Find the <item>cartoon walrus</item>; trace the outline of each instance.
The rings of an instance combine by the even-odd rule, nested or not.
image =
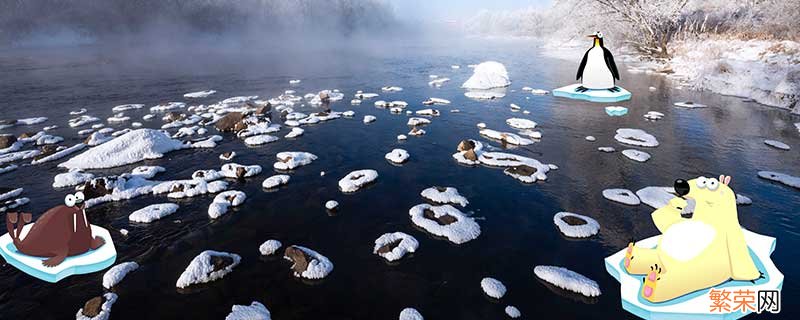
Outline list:
[[[78,192],[74,195],[70,194],[65,197],[65,204],[50,209],[41,216],[30,229],[22,240],[21,237],[24,225],[31,221],[32,214],[28,213],[8,213],[6,221],[8,232],[12,239],[14,245],[19,252],[27,255],[48,258],[42,261],[43,265],[49,267],[57,266],[64,261],[66,257],[82,254],[92,249],[96,249],[102,246],[105,242],[101,237],[92,237],[92,231],[85,212],[84,196],[82,192]],[[18,221],[20,217],[22,221]]]
[[[718,180],[714,178],[699,177],[688,182],[680,179],[675,181],[674,188],[679,197],[671,199],[667,205],[654,211],[652,215],[653,221],[662,234],[657,247],[652,249],[637,247],[631,242],[628,246],[624,263],[626,270],[632,274],[646,274],[641,292],[643,298],[652,302],[663,302],[698,290],[715,286],[731,279],[736,280],[754,281],[764,276],[756,267],[750,255],[739,223],[734,192],[728,185],[732,177],[722,175]]]

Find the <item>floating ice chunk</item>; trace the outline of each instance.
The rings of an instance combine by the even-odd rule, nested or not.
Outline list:
[[[627,189],[606,189],[602,191],[602,194],[606,199],[628,205],[639,205],[641,202],[639,198],[631,191]]]
[[[752,204],[752,200],[748,197],[740,194],[736,194],[736,204],[739,205],[750,205]]]
[[[580,238],[586,238],[595,235],[599,230],[600,226],[597,221],[589,217],[568,212],[558,212],[553,219],[555,224],[563,234],[569,237]]]
[[[607,153],[612,153],[616,151],[616,149],[612,147],[598,147],[598,151],[604,152]]]
[[[519,105],[512,103],[510,105],[511,110],[515,112],[521,109],[521,107]]]
[[[422,103],[425,105],[432,105],[430,104],[437,105],[448,105],[452,102],[450,100],[439,98],[432,97]]]
[[[218,181],[208,182],[204,180],[192,180],[188,181],[172,181],[164,182],[153,187],[153,194],[167,193],[168,198],[178,199],[183,198],[188,198],[209,193],[217,193],[228,188],[227,182],[223,181]]]
[[[376,119],[376,117],[372,115],[365,115],[363,119],[363,123],[370,123],[375,121]]]
[[[3,164],[16,161],[21,160],[32,158],[37,156],[41,154],[42,151],[34,149],[35,150],[28,150],[4,154],[0,154],[0,165]],[[37,159],[32,162],[37,162]]]
[[[125,122],[130,120],[130,118],[129,116],[125,116],[121,113],[120,113],[106,119],[110,123],[118,123]]]
[[[428,82],[428,85],[436,87],[440,87],[451,79],[444,77],[442,78],[437,78]]]
[[[149,129],[138,129],[130,132],[103,144],[95,147],[63,163],[59,164],[59,167],[83,169],[98,169],[115,167],[134,163],[145,160],[160,158],[166,153],[172,151],[186,148],[188,146],[181,141],[173,139],[167,134],[161,131]]]
[[[536,127],[537,123],[533,121],[527,119],[517,118],[511,118],[506,120],[506,123],[510,126],[517,129],[532,129]]]
[[[416,136],[420,136],[426,134],[426,131],[418,127],[413,127],[408,133],[408,135]]]
[[[498,299],[502,298],[505,294],[507,290],[504,284],[498,280],[490,277],[484,277],[480,283],[481,287],[486,295],[493,298]]]
[[[150,112],[152,113],[161,112],[165,112],[177,109],[181,109],[186,107],[186,104],[182,102],[169,102],[165,104],[160,104],[150,108]]]
[[[481,129],[483,129],[487,127],[487,125],[485,123],[481,122],[482,123],[478,123],[476,126]]]
[[[628,100],[631,98],[631,93],[623,88],[618,86],[617,87],[618,91],[614,92],[604,89],[596,89],[579,92],[576,90],[581,86],[580,82],[555,89],[552,92],[554,97],[564,97],[573,99],[584,100],[592,102],[610,103]]]
[[[172,214],[177,211],[179,207],[177,204],[169,203],[162,203],[160,204],[154,204],[135,211],[129,215],[129,220],[134,222],[145,223],[149,223],[160,219],[164,217]]]
[[[279,138],[268,134],[261,134],[263,135],[258,135],[249,137],[244,140],[245,144],[249,146],[256,146],[265,144],[277,141],[279,140]]]
[[[0,193],[0,202],[19,196],[24,190],[23,188],[16,188],[11,190],[4,193]]]
[[[293,80],[289,80],[289,84],[297,84],[301,83],[301,80],[297,79],[291,79]]]
[[[79,115],[87,112],[87,109],[85,108],[81,108],[80,110],[74,111],[70,111],[69,115]]]
[[[387,92],[398,92],[403,90],[403,88],[402,87],[394,86],[384,86],[386,87],[382,87],[381,90]]]
[[[89,123],[101,121],[100,120],[99,118],[87,115],[82,115],[82,116],[72,119],[68,120],[68,125],[73,128],[80,127],[85,125]]]
[[[545,95],[549,94],[549,92],[548,90],[538,89],[532,89],[530,90],[531,94],[536,95]]]
[[[613,138],[622,143],[636,146],[649,147],[657,147],[659,143],[656,138],[643,130],[639,129],[621,128],[616,131],[617,134]]]
[[[317,156],[311,153],[305,152],[281,152],[276,155],[278,161],[274,163],[273,167],[278,170],[292,170],[298,167],[306,165],[317,159]]]
[[[440,114],[439,110],[428,108],[430,109],[425,109],[419,110],[415,112],[417,115],[430,116],[440,116]]]
[[[290,175],[274,175],[264,180],[262,184],[262,187],[268,189],[275,188],[279,186],[284,185],[288,183],[290,179]]]
[[[758,176],[765,179],[774,181],[779,182],[792,187],[796,188],[800,188],[800,177],[797,177],[786,174],[776,172],[768,171],[759,171]]]
[[[229,161],[236,157],[236,152],[232,151],[228,152],[226,152],[222,154],[221,153],[219,157],[221,160],[228,161]]]
[[[293,245],[285,250],[284,258],[293,262],[292,270],[295,277],[301,277],[307,279],[321,279],[327,276],[333,269],[333,263],[326,257],[315,251],[308,248],[296,245]]]
[[[664,114],[660,112],[652,111],[648,111],[644,116],[645,119],[654,121],[659,120],[664,117]]]
[[[635,161],[640,162],[645,162],[651,158],[650,154],[646,152],[634,149],[627,149],[622,151],[622,154],[626,157]]]
[[[18,167],[18,166],[14,164],[3,167],[0,167],[0,174],[4,174],[5,173],[10,172],[17,169]]]
[[[272,133],[280,131],[280,125],[275,124],[271,124],[268,122],[263,122],[248,126],[246,129],[245,129],[238,132],[237,135],[239,138],[244,138],[259,135]]]
[[[487,89],[507,87],[511,84],[505,66],[498,62],[492,61],[488,61],[480,64],[473,69],[473,74],[462,86],[462,88],[469,89],[485,90]]]
[[[521,316],[521,312],[515,307],[510,305],[505,308],[505,312],[509,317],[514,318],[518,318]]]
[[[406,308],[401,311],[399,316],[399,320],[424,320],[423,316],[415,309],[413,308]],[[456,69],[458,68],[453,68]]]
[[[369,93],[357,92],[354,97],[361,100],[369,99],[374,98],[379,96],[378,94],[374,93]]]
[[[459,69],[462,68],[458,65],[451,65],[451,69]]]
[[[335,210],[339,205],[340,204],[336,201],[334,200],[330,200],[325,203],[325,208],[328,210]]]
[[[797,130],[800,132],[800,122],[794,124]]]
[[[113,287],[120,283],[125,277],[129,273],[138,269],[139,265],[135,262],[123,262],[112,267],[104,273],[103,278],[103,287],[110,290]]]
[[[414,237],[402,232],[396,232],[392,233],[385,233],[375,240],[375,243],[373,253],[382,257],[389,261],[395,261],[400,259],[408,253],[413,253],[418,249],[419,245],[418,241]]]
[[[480,235],[480,227],[473,218],[467,216],[459,210],[450,205],[434,206],[427,204],[419,204],[409,209],[409,214],[414,224],[434,235],[447,238],[450,241],[457,244],[465,243],[476,238]]]
[[[787,150],[787,151],[791,149],[789,145],[780,141],[774,140],[764,140],[764,143],[769,146],[782,150]]]
[[[218,194],[215,197],[208,210],[208,214],[210,218],[215,219],[227,213],[229,207],[233,207],[241,205],[246,199],[246,194],[243,192],[235,190],[231,190],[229,191],[225,191]]]
[[[407,139],[407,136],[402,134],[401,134],[397,136],[397,140],[402,141]]]
[[[597,140],[596,139],[594,136],[586,136],[585,139],[587,141],[593,142]]]
[[[351,102],[352,105],[360,105],[362,102],[362,100],[358,99],[352,99]],[[345,116],[347,116],[346,114]]]
[[[285,118],[288,120],[298,120],[303,119],[308,117],[308,115],[304,113],[296,112],[293,112],[286,114]]]
[[[527,145],[534,144],[532,140],[525,138],[513,133],[505,132],[501,132],[489,129],[484,129],[479,131],[480,134],[489,138],[501,141],[502,142],[511,144],[516,145]]]
[[[257,301],[253,301],[250,306],[240,305],[233,305],[230,313],[226,316],[225,320],[271,320],[271,315],[268,309],[264,305]],[[299,84],[299,80],[297,80]]]
[[[464,93],[465,96],[472,99],[483,100],[490,100],[497,99],[505,97],[505,93],[501,91],[479,91],[468,91]]]
[[[408,119],[407,125],[410,126],[416,126],[430,124],[431,122],[430,120],[425,118],[412,117]]]
[[[628,109],[624,107],[618,106],[609,106],[605,108],[605,112],[610,116],[622,116],[628,113]]]
[[[109,293],[105,293],[102,297],[103,302],[99,308],[99,312],[94,317],[90,317],[84,314],[84,308],[79,309],[76,315],[76,320],[107,320],[110,318],[112,306],[116,301],[118,297],[115,293]],[[89,311],[86,312],[90,313]]]
[[[660,208],[667,205],[670,200],[676,197],[675,190],[671,187],[659,187],[649,186],[651,187],[646,187],[637,191],[636,194],[640,199],[642,203],[644,203],[656,209]]]
[[[222,278],[231,272],[240,263],[241,259],[240,255],[224,252],[205,250],[193,259],[184,271],[180,276],[176,283],[176,288],[185,288],[193,285],[211,282]]]
[[[214,90],[205,90],[203,91],[199,91],[187,93],[182,96],[185,98],[191,98],[189,99],[195,98],[193,99],[200,98],[205,98],[216,93],[216,91]]]
[[[254,176],[260,174],[263,168],[259,165],[242,165],[235,163],[227,163],[222,166],[220,173],[224,176],[228,178],[245,178]]]
[[[384,108],[388,106],[388,102],[387,102],[383,100],[377,100],[379,101],[375,101],[374,104],[375,107]]]
[[[562,267],[552,266],[543,266],[541,265],[534,268],[534,272],[539,278],[560,288],[581,294],[588,297],[595,297],[600,295],[601,293],[599,286],[596,282],[580,274]]]
[[[706,108],[707,106],[703,104],[694,103],[694,102],[689,101],[687,102],[678,102],[673,104],[676,106],[686,108]]]
[[[277,240],[271,239],[262,243],[259,247],[259,252],[263,255],[272,255],[276,253],[278,249],[282,248],[282,243]]]
[[[16,120],[16,124],[19,125],[32,125],[42,123],[48,120],[48,118],[46,117],[34,117],[32,118],[28,118],[20,119]]]
[[[84,173],[79,170],[76,170],[65,173],[62,173],[55,176],[53,184],[52,183],[53,188],[60,188],[73,186],[81,184],[94,178],[94,175],[90,173]]]
[[[362,170],[356,170],[351,172],[341,179],[338,183],[340,188],[342,192],[349,193],[357,191],[364,186],[375,181],[378,177],[378,172],[374,170],[370,169],[364,169]]]
[[[385,155],[385,159],[393,163],[398,164],[404,163],[409,157],[409,153],[405,150],[401,149],[393,149],[393,150]]]
[[[64,141],[63,137],[50,135],[43,135],[36,139],[36,145],[45,145],[56,144],[61,142]]]
[[[144,179],[150,179],[159,173],[165,172],[167,170],[160,166],[138,166],[131,171],[131,175],[140,177]]]
[[[466,197],[461,195],[456,188],[450,187],[441,187],[435,186],[428,188],[424,189],[420,194],[423,198],[439,205],[444,204],[457,204],[465,208],[469,203]]]
[[[351,110],[349,110],[342,113],[342,115],[346,117],[353,117],[355,116],[355,112]]]

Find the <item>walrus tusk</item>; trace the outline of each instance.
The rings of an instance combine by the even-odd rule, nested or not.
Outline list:
[[[85,212],[86,211],[82,210],[82,215],[85,227],[88,227],[88,223]]]
[[[76,232],[76,216],[77,215],[73,214],[73,233]]]

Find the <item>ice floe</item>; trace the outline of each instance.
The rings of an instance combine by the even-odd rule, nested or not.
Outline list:
[[[344,111],[342,114],[343,116],[348,117],[353,117],[355,116],[355,112],[352,110],[347,110],[349,111]]]
[[[604,108],[607,115],[612,116],[622,116],[628,113],[628,109],[624,107],[620,106],[609,106]]]
[[[89,150],[62,163],[58,166],[73,169],[98,169],[115,167],[138,162],[143,160],[161,158],[166,153],[176,150],[186,148],[186,145],[181,141],[173,139],[167,134],[161,131],[150,129],[137,129],[101,145],[94,147]]]
[[[374,170],[370,169],[364,169],[362,170],[356,170],[351,172],[341,179],[338,183],[339,187],[341,191],[346,193],[355,192],[364,186],[375,181],[378,177],[378,172]]]
[[[511,318],[518,318],[521,316],[521,312],[516,307],[512,306],[507,306],[504,310],[507,315]]]
[[[428,85],[436,87],[440,87],[451,79],[444,77],[442,78],[435,78],[435,79],[428,82]]]
[[[402,149],[393,149],[393,150],[385,155],[385,159],[386,159],[391,162],[396,164],[400,164],[404,163],[408,159],[410,155],[409,154],[406,150]]]
[[[607,153],[612,153],[616,151],[616,149],[612,147],[598,147],[598,151],[604,152]]]
[[[112,267],[107,271],[103,275],[102,283],[104,288],[109,290],[121,282],[127,275],[129,273],[139,268],[138,263],[134,262],[124,262],[116,265]]]
[[[237,155],[235,151],[231,151],[220,154],[219,158],[222,160],[227,161],[229,161],[236,157],[236,155]]]
[[[245,138],[244,143],[248,145],[249,146],[256,146],[265,144],[277,141],[279,140],[279,138],[268,134],[261,134],[263,135],[258,135]]]
[[[271,315],[268,309],[264,305],[257,301],[253,301],[250,306],[242,305],[233,305],[230,313],[226,316],[225,320],[271,320]]]
[[[161,104],[157,105],[150,108],[150,112],[154,113],[159,112],[165,112],[177,109],[181,109],[186,107],[186,104],[182,102],[167,102],[169,103]]]
[[[87,109],[85,108],[81,108],[80,110],[70,111],[69,114],[72,115],[79,115],[87,112]]]
[[[216,195],[212,203],[209,205],[208,214],[210,218],[214,219],[218,218],[227,213],[229,208],[241,205],[246,199],[246,194],[243,192],[235,190],[228,190],[220,193]]]
[[[240,255],[224,252],[220,252],[207,249],[194,258],[180,276],[176,283],[176,287],[181,288],[186,288],[193,285],[211,282],[222,278],[231,272],[240,263],[241,259]]]
[[[417,115],[428,116],[440,116],[441,114],[439,110],[435,109],[429,109],[431,108],[427,109],[418,110],[415,112]]]
[[[0,198],[0,202],[3,201],[19,196],[24,190],[23,188],[13,188],[15,189],[5,190],[0,189]]]
[[[606,189],[602,191],[602,194],[606,199],[628,205],[639,205],[641,202],[639,198],[631,190],[625,189]]]
[[[658,209],[668,204],[670,200],[676,197],[675,189],[671,187],[663,187],[649,186],[636,191],[636,194],[642,202],[656,209]]]
[[[399,316],[399,320],[424,320],[423,316],[415,309],[413,308],[405,308],[400,312]]]
[[[464,93],[465,96],[472,99],[483,100],[490,100],[497,99],[505,97],[505,92],[502,91],[492,90],[476,91],[468,91]]]
[[[774,140],[768,140],[763,140],[765,144],[774,148],[782,150],[787,150],[787,151],[791,149],[789,145],[780,141]]]
[[[429,124],[432,122],[429,119],[416,117],[412,117],[408,119],[407,125],[410,126],[417,126]]]
[[[328,258],[317,252],[308,248],[296,245],[292,245],[285,250],[284,258],[292,262],[293,264],[291,268],[293,272],[294,276],[309,279],[321,279],[326,277],[333,269],[333,264]]]
[[[517,118],[511,118],[506,120],[506,123],[510,126],[517,129],[532,129],[536,127],[537,123],[533,121],[527,119]]]
[[[216,91],[214,90],[205,90],[203,91],[199,91],[187,93],[182,96],[185,98],[195,98],[193,99],[200,98],[205,98],[212,95],[216,93]]]
[[[274,239],[270,239],[262,243],[259,247],[259,251],[261,255],[272,255],[276,253],[282,246],[282,243],[279,241]]]
[[[469,203],[466,197],[461,195],[456,188],[452,187],[441,187],[435,186],[428,188],[424,189],[420,194],[423,198],[439,205],[444,204],[457,204],[465,208]]]
[[[52,183],[53,188],[60,188],[74,186],[84,183],[94,178],[94,175],[90,173],[85,173],[79,170],[72,170],[72,171],[65,173],[58,174],[55,176],[53,184]]]
[[[655,111],[648,111],[644,116],[645,119],[654,121],[659,120],[665,116],[663,113]]]
[[[295,127],[294,129],[293,127],[289,133],[285,135],[285,138],[295,138],[300,136],[303,135],[304,131],[304,129]]]
[[[587,141],[592,142],[596,141],[596,138],[593,136],[586,136],[585,139]]]
[[[99,118],[87,115],[80,115],[82,116],[76,118],[68,120],[68,125],[71,127],[75,128],[80,127],[93,122],[97,122],[101,120]]]
[[[450,241],[457,244],[465,243],[476,238],[480,235],[480,227],[473,218],[467,216],[462,212],[451,205],[433,206],[429,204],[419,204],[409,209],[409,214],[414,224],[434,235],[447,238]]]
[[[131,171],[131,175],[140,177],[146,179],[150,179],[154,177],[159,173],[165,172],[167,170],[160,166],[138,166]]]
[[[274,175],[262,181],[262,187],[268,189],[275,188],[282,185],[286,185],[289,181],[291,176],[287,175]]]
[[[588,297],[595,297],[600,295],[601,293],[599,286],[596,282],[578,273],[562,267],[552,266],[545,266],[541,265],[534,268],[534,272],[537,277],[560,288],[581,294]]]
[[[488,61],[480,64],[474,68],[472,76],[467,81],[463,83],[461,87],[465,89],[472,89],[481,90],[506,87],[510,85],[510,82],[507,71],[504,65],[498,62],[492,61]]]
[[[79,309],[75,316],[77,320],[107,320],[110,318],[112,306],[119,297],[114,293],[109,292],[104,294],[103,296],[99,296],[87,301],[83,308]]]
[[[18,165],[12,164],[13,165],[3,166],[5,167],[0,167],[0,174],[2,174],[10,172],[17,169],[18,167]]]
[[[363,123],[370,123],[375,121],[376,119],[376,117],[372,115],[365,115],[363,119]]]
[[[736,204],[739,205],[750,205],[752,204],[752,200],[748,197],[740,194],[736,194]]]
[[[544,164],[535,159],[525,157],[513,154],[500,152],[484,152],[479,155],[478,160],[482,163],[486,165],[498,167],[506,167],[504,173],[524,183],[533,183],[539,180],[546,180],[548,171],[556,167],[554,165]]]
[[[568,212],[558,212],[553,219],[554,223],[563,234],[569,237],[578,238],[584,238],[593,236],[599,231],[600,225],[596,220],[590,217]]]
[[[677,102],[673,104],[676,106],[686,108],[706,108],[707,106],[703,104],[696,103],[689,101],[685,102]]]
[[[336,201],[334,200],[330,200],[325,203],[325,208],[328,210],[335,210],[339,205],[340,204]]]
[[[407,136],[402,134],[401,134],[397,136],[397,140],[402,141],[407,139]]]
[[[490,277],[484,277],[480,283],[481,287],[486,295],[492,298],[501,299],[505,294],[507,290],[506,286],[498,280]]]
[[[154,204],[135,211],[128,216],[129,220],[133,222],[145,223],[149,223],[155,221],[172,214],[178,210],[179,206],[173,203],[161,203],[159,204]]]
[[[492,139],[497,140],[501,142],[516,145],[521,145],[521,146],[533,144],[532,140],[525,138],[513,133],[507,132],[502,132],[489,129],[483,129],[478,132],[482,135]]]
[[[796,188],[800,188],[800,177],[793,176],[786,174],[776,172],[768,171],[759,171],[758,176],[765,179],[774,181],[779,182],[792,187]]]
[[[646,152],[634,149],[627,149],[622,151],[622,154],[626,157],[635,161],[640,162],[645,162],[651,158],[650,154]]]
[[[659,143],[656,138],[652,135],[640,129],[621,128],[617,130],[614,139],[622,143],[636,146],[649,147],[657,147]]]
[[[381,88],[382,91],[389,92],[398,92],[403,90],[403,88],[402,87],[394,86],[385,86]]]
[[[413,253],[418,249],[419,245],[418,241],[412,236],[402,232],[396,232],[392,233],[385,233],[375,240],[375,243],[373,253],[382,257],[389,261],[395,261],[400,259],[408,253]]]
[[[317,156],[311,153],[305,152],[281,152],[276,155],[277,160],[274,164],[273,167],[278,170],[292,170],[298,167],[306,165],[317,159]]]

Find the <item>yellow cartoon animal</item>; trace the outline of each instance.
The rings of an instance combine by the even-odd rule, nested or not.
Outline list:
[[[671,199],[667,205],[654,211],[652,215],[653,220],[662,235],[656,248],[642,248],[629,244],[624,262],[625,268],[629,273],[646,275],[641,293],[642,297],[651,302],[663,302],[702,289],[708,288],[722,283],[730,279],[754,281],[763,277],[763,273],[757,270],[748,250],[738,219],[735,194],[729,186],[731,176],[720,176],[718,180],[714,178],[699,177],[688,182],[680,179],[675,181],[674,188],[679,197]]]

